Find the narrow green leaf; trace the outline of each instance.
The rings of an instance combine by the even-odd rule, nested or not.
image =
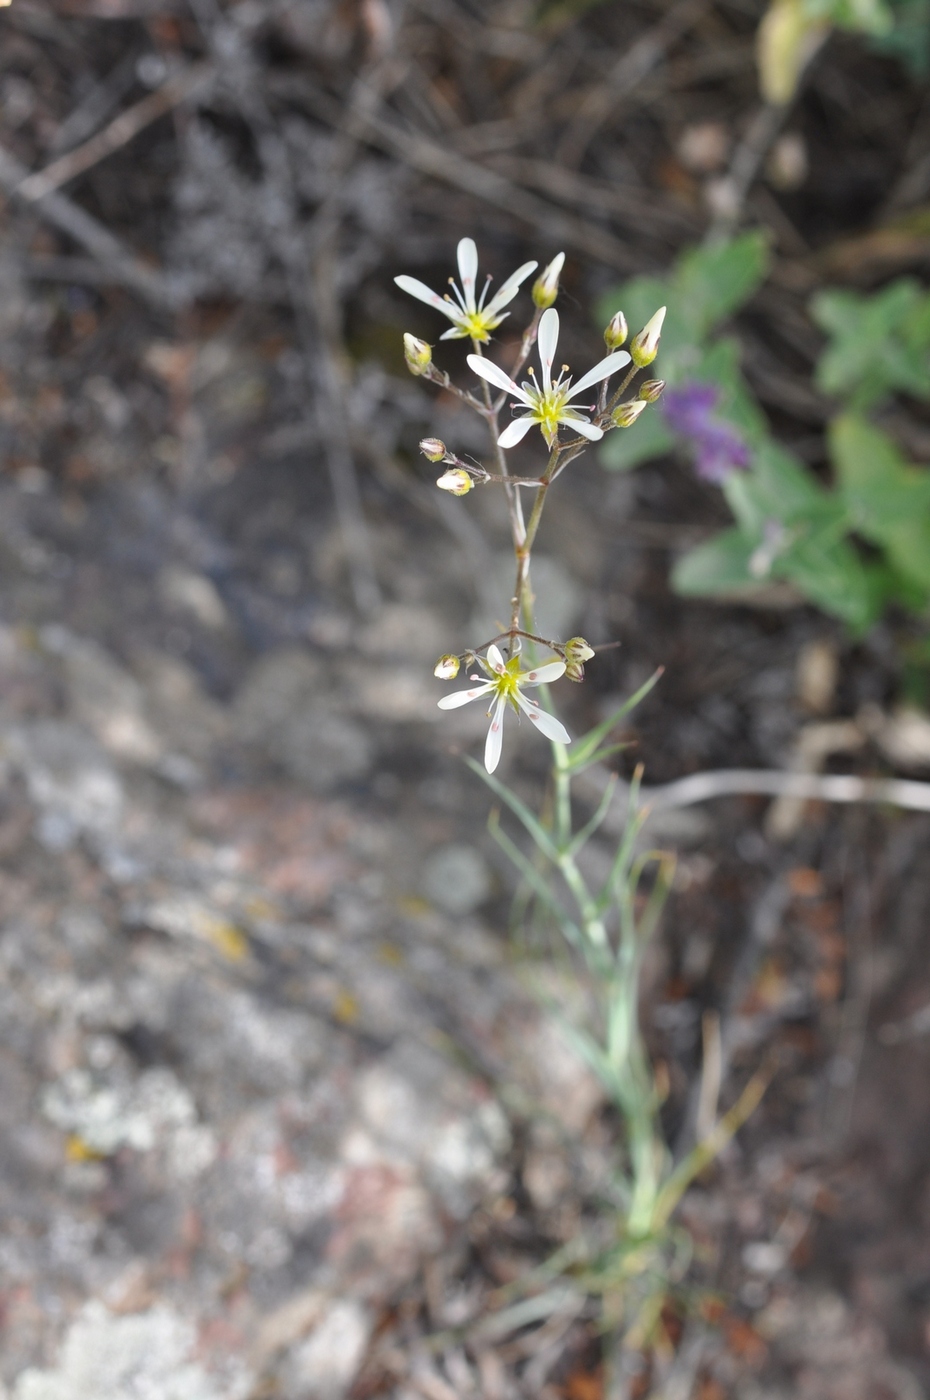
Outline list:
[[[615,793],[618,780],[616,774],[611,774],[597,808],[595,812],[589,820],[574,836],[568,846],[566,853],[570,858],[574,858],[592,836],[599,829],[607,815]]]
[[[556,865],[559,860],[559,852],[550,835],[528,808],[515,794],[491,774],[487,773],[483,766],[468,755],[465,760],[469,767],[491,788],[519,819],[539,849]]]
[[[572,946],[580,948],[584,942],[580,929],[570,917],[557,899],[542,873],[538,870],[501,827],[496,813],[492,812],[488,822],[489,833],[502,850],[543,905],[555,918],[563,934]]]
[[[744,234],[732,240],[700,245],[684,254],[679,260],[674,273],[672,296],[680,299],[695,337],[703,337],[716,325],[746,302],[764,279],[769,265],[768,236],[760,231]]]
[[[569,761],[566,769],[571,773],[576,773],[582,765],[587,766],[592,761],[591,757],[603,740],[622,719],[640,704],[653,688],[664,673],[664,667],[659,667],[635,692],[604,720],[574,742],[568,754]]]

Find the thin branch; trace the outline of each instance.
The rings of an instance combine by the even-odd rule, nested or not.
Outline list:
[[[578,165],[590,142],[622,100],[629,97],[639,84],[661,61],[667,51],[709,8],[709,0],[681,0],[663,18],[628,48],[608,72],[604,80],[592,88],[580,104],[572,122],[556,150],[555,161],[560,164]]]
[[[207,88],[215,78],[211,65],[201,64],[192,67],[165,82],[161,87],[119,115],[100,132],[39,171],[27,176],[15,190],[17,197],[30,202],[38,201],[94,166],[129,143],[136,135],[177,106]]]
[[[135,292],[151,305],[161,310],[175,310],[190,301],[191,289],[179,278],[171,278],[145,264],[101,223],[70,199],[58,192],[52,192],[34,200],[23,202],[99,261],[111,280],[117,281]],[[13,198],[21,198],[19,190],[31,173],[12,155],[0,146],[0,190]]]
[[[605,229],[574,216],[517,185],[499,173],[448,148],[431,138],[405,128],[381,115],[367,114],[360,123],[365,143],[386,151],[420,173],[462,190],[505,212],[542,234],[555,245],[565,244],[606,265],[628,273],[639,270],[639,263],[624,243]],[[278,94],[303,103],[317,118],[338,129],[344,122],[343,108],[305,80],[287,77],[273,79],[268,86]]]

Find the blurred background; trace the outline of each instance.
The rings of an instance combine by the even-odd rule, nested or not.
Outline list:
[[[665,300],[671,311],[655,371],[670,381],[666,399],[560,479],[533,561],[542,631],[616,643],[558,703],[577,734],[664,665],[664,679],[626,723],[617,769],[655,784],[723,767],[929,778],[930,453],[930,120],[927,0],[530,0],[14,0],[0,11],[0,764],[0,1159],[0,1392],[16,1400],[375,1400],[616,1400],[619,1395],[705,1400],[916,1400],[930,1388],[930,816],[739,797],[656,814],[650,836],[679,854],[675,889],[644,978],[643,1025],[669,1090],[662,1117],[672,1146],[688,1137],[705,1044],[722,1044],[721,1103],[770,1055],[779,1071],[762,1107],[682,1208],[693,1254],[654,1334],[606,1396],[597,1306],[541,1282],[526,1294],[507,1291],[583,1230],[608,1229],[616,1123],[544,1005],[577,998],[568,970],[510,931],[514,878],[484,834],[489,799],[461,759],[481,745],[483,715],[440,715],[434,659],[486,639],[508,605],[511,563],[504,502],[490,489],[454,501],[436,490],[420,437],[486,458],[482,423],[405,372],[402,333],[436,343],[444,322],[392,284],[403,271],[443,292],[466,234],[497,286],[521,261],[564,253],[560,352],[578,374],[601,357],[604,324],[622,306],[634,331]],[[547,754],[513,726],[504,752],[507,780],[538,801]],[[523,292],[490,350],[505,364],[531,311]],[[452,341],[435,360],[465,384],[464,348]],[[529,438],[513,462],[536,471]]]

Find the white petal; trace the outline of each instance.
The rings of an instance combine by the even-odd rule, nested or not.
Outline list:
[[[485,357],[472,354],[467,356],[467,363],[474,372],[499,388],[513,395],[526,405],[531,407],[531,402],[523,390],[500,368]]]
[[[551,386],[551,371],[556,352],[559,333],[559,315],[553,306],[543,313],[539,324],[537,340],[541,363],[544,387],[547,391]]]
[[[515,446],[522,440],[536,421],[533,416],[522,416],[517,418],[505,428],[498,438],[498,445],[505,449]]]
[[[486,657],[488,664],[492,670],[499,674],[503,673],[506,668],[502,655],[499,649],[496,645],[492,644],[487,650]]]
[[[484,310],[489,313],[496,313],[512,301],[522,283],[537,266],[536,260],[524,264],[504,282],[488,303]]]
[[[565,662],[558,660],[544,665],[528,672],[521,674],[519,681],[519,686],[532,686],[550,683],[560,678],[566,670]]]
[[[531,721],[545,737],[554,742],[565,744],[571,743],[571,738],[567,731],[560,721],[546,711],[532,703],[525,700],[517,691],[518,702]]]
[[[470,238],[462,238],[458,244],[457,253],[458,264],[465,301],[469,311],[474,312],[475,308],[475,287],[478,263],[477,249],[474,240]]]
[[[505,702],[504,698],[499,698],[492,709],[490,726],[487,738],[485,752],[485,766],[488,773],[493,773],[498,765],[500,759],[502,744],[502,730]]]
[[[406,275],[395,276],[394,281],[402,290],[440,311],[451,319],[455,319],[457,311],[451,304],[417,279]]]
[[[461,691],[445,696],[437,702],[439,708],[448,710],[458,708],[486,694],[488,690],[492,688],[494,683],[490,679],[466,691]]]
[[[440,336],[440,340],[459,339],[463,339],[468,338],[468,331],[461,326],[457,324]]]
[[[574,398],[580,392],[594,384],[599,383],[630,362],[630,355],[625,351],[617,351],[606,357],[585,374],[570,390],[569,399]]]
[[[601,440],[604,431],[584,418],[566,415],[562,415],[558,421],[592,442]]]

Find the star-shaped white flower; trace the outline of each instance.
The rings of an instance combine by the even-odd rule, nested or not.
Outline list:
[[[630,355],[624,351],[616,351],[603,359],[573,386],[565,365],[557,381],[552,381],[552,370],[559,334],[559,316],[555,308],[548,308],[540,319],[537,338],[543,381],[541,388],[534,380],[519,386],[500,368],[482,356],[468,355],[468,364],[476,374],[518,399],[530,412],[515,419],[499,436],[498,444],[505,449],[518,444],[534,424],[539,426],[550,448],[554,445],[560,423],[591,441],[598,441],[604,432],[569,402],[581,392],[603,381],[630,362]]]
[[[537,261],[527,262],[508,278],[488,303],[484,304],[490,282],[486,284],[478,301],[475,294],[478,260],[476,244],[472,238],[464,238],[458,243],[457,256],[462,288],[450,279],[455,301],[448,293],[441,297],[417,279],[406,275],[396,276],[394,281],[400,288],[444,314],[454,324],[440,339],[467,338],[483,343],[489,340],[491,331],[497,328],[510,313],[502,310],[515,298],[521,284],[537,267]]]
[[[437,704],[443,709],[453,709],[480,698],[489,698],[491,702],[488,713],[491,721],[485,749],[485,768],[492,774],[498,765],[501,753],[503,715],[508,704],[518,713],[522,710],[541,733],[553,742],[567,744],[571,742],[570,736],[560,721],[522,694],[522,690],[556,680],[565,673],[565,662],[560,660],[524,671],[520,670],[520,659],[515,656],[505,663],[498,646],[492,645],[488,648],[486,659],[478,659],[491,678],[481,681],[470,689],[443,697]]]

